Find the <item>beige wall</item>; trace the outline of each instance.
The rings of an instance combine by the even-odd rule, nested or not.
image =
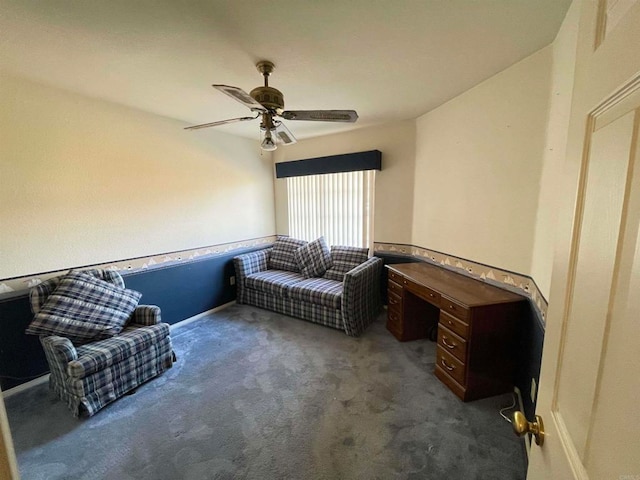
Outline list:
[[[544,151],[535,233],[531,273],[542,293],[548,300],[550,287],[556,228],[556,216],[561,196],[560,180],[565,156],[572,98],[579,16],[579,2],[574,2],[570,8],[552,46],[552,67],[548,122],[546,130],[546,147]]]
[[[525,274],[530,274],[549,100],[549,88],[552,60],[552,48],[548,46],[434,110],[417,119],[417,132],[412,244]]]
[[[0,277],[4,278],[229,242],[275,234],[275,222],[271,157],[261,155],[257,143],[211,130],[186,132],[180,122],[0,74],[0,88],[3,100],[0,109]]]
[[[274,162],[279,162],[372,150],[380,150],[382,154],[382,171],[377,172],[375,194],[374,240],[410,243],[411,239],[414,164],[415,154],[415,120],[409,120],[378,127],[364,128],[344,133],[302,140],[296,144],[278,148],[274,153]],[[276,223],[277,233],[288,234],[287,200],[286,179],[279,179],[275,181],[276,202]],[[292,121],[291,128],[295,133],[295,126]]]

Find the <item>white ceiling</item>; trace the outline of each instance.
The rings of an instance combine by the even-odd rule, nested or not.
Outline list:
[[[291,121],[285,123],[299,139],[420,116],[553,41],[571,0],[130,0],[0,0],[0,69],[70,90],[184,121],[186,125],[250,115],[248,109],[210,86],[214,83],[233,85],[249,91],[263,82],[254,65],[264,58],[277,64],[269,84],[283,91],[287,109],[356,109],[361,117],[356,124]],[[238,135],[258,138],[258,120],[215,128]]]

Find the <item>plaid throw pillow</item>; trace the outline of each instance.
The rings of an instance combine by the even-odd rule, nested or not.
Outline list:
[[[329,249],[325,242],[324,237],[319,238],[297,249],[294,254],[295,259],[302,275],[308,278],[322,276],[328,269],[332,267],[332,257]]]
[[[302,246],[306,245],[308,243],[305,241],[283,236],[284,237],[278,237],[270,253],[268,264],[269,269],[292,271],[297,273],[300,271],[294,256],[295,251]]]
[[[37,285],[30,290],[29,295],[32,313],[34,314],[38,313],[49,296],[57,287],[61,280],[65,276],[56,276]],[[90,275],[120,287],[123,288],[125,287],[124,281],[118,272],[113,270],[93,269],[87,269],[85,270],[81,270],[82,273]],[[77,273],[79,270],[70,272]]]
[[[333,267],[326,271],[323,278],[334,280],[342,282],[346,273],[361,264],[368,260],[368,248],[364,248],[344,246],[331,246],[331,255],[333,263]]]
[[[122,330],[138,304],[141,294],[135,291],[121,288],[83,272],[71,272],[62,278],[57,287],[48,298],[27,329],[25,333],[37,335],[57,335],[65,337],[78,344],[114,336]]]

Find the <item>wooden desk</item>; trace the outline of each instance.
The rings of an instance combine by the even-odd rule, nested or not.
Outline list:
[[[435,375],[464,401],[473,400],[512,391],[516,364],[517,333],[526,302],[524,297],[434,265],[423,263],[388,265],[388,312],[387,329],[401,342],[427,337],[430,330],[437,326],[437,360],[435,368]]]

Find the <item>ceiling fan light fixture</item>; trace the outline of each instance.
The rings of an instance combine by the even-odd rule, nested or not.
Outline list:
[[[357,121],[358,115],[355,110],[302,110],[284,111],[284,95],[278,90],[269,86],[269,77],[275,67],[272,62],[264,60],[257,63],[256,67],[263,76],[265,85],[254,88],[249,94],[239,87],[213,83],[213,87],[250,109],[256,115],[252,117],[241,117],[185,127],[188,131],[250,120],[262,117],[260,128],[265,134],[260,146],[263,151],[273,151],[277,149],[277,143],[284,145],[295,144],[297,140],[280,119],[289,120],[333,122],[345,122],[352,123]]]
[[[260,145],[262,150],[267,151],[273,151],[277,149],[277,146],[271,135],[271,131],[266,131],[265,136],[263,140]]]

